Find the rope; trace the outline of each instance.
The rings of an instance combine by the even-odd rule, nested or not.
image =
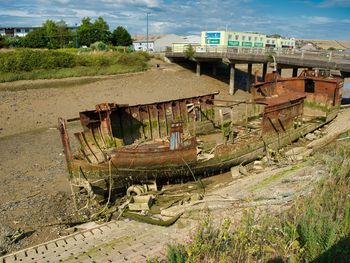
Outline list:
[[[198,184],[199,186],[198,181],[198,180],[196,180],[195,176],[192,170],[185,160],[184,160],[182,156],[180,156],[180,157],[185,164],[188,168],[193,178],[197,185]],[[204,192],[205,194],[205,186],[203,184],[201,180],[199,180],[200,184],[200,185]]]

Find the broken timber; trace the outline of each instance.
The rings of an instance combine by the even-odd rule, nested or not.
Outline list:
[[[297,78],[282,78],[277,73],[267,74],[267,81],[252,85],[253,102],[234,101],[228,102],[215,100],[216,93],[193,97],[146,104],[128,105],[105,103],[97,105],[95,110],[80,112],[80,119],[83,131],[74,134],[80,146],[79,151],[72,155],[65,120],[59,119],[59,128],[68,166],[71,181],[75,186],[80,186],[105,197],[109,188],[114,192],[125,193],[128,186],[136,184],[146,184],[152,180],[160,183],[173,182],[192,179],[198,176],[207,176],[229,170],[232,166],[251,161],[264,154],[267,147],[277,149],[292,142],[332,120],[337,114],[340,104],[343,79],[323,75],[311,70],[305,70]],[[262,106],[262,111],[254,117],[248,117],[248,108],[243,119],[235,120],[233,108],[243,103],[254,108],[257,104]],[[217,109],[216,103],[221,103]]]

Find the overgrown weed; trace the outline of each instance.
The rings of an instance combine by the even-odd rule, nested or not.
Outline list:
[[[248,209],[244,211],[240,222],[232,222],[226,218],[219,227],[214,227],[209,213],[203,220],[194,234],[183,244],[174,244],[168,248],[168,262],[330,262],[349,262],[350,254],[350,156],[350,143],[336,142],[315,154],[314,162],[324,167],[329,174],[321,180],[310,195],[299,198],[289,210],[277,215],[270,214],[267,210],[263,212],[256,209]]]

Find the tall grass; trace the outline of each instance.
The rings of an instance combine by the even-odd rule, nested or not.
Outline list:
[[[319,184],[311,195],[296,201],[290,210],[278,215],[270,215],[266,213],[259,213],[254,209],[249,209],[244,212],[241,220],[238,224],[234,224],[226,218],[220,227],[214,227],[209,215],[205,218],[191,238],[183,244],[174,244],[168,247],[168,262],[349,262],[350,257],[350,143],[338,142],[316,154],[314,162],[323,165],[329,174]]]
[[[0,53],[0,82],[28,79],[36,79],[59,78],[83,76],[102,75],[116,74],[123,73],[141,71],[147,69],[148,54],[136,52],[132,53],[108,52],[94,52],[78,53],[73,50],[63,50],[59,51],[45,50],[40,50],[23,49],[10,52]]]

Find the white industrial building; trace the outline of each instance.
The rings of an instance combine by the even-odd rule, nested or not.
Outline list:
[[[164,52],[168,49],[172,47],[174,43],[189,44],[195,44],[199,45],[200,43],[200,37],[198,36],[181,36],[174,34],[169,34],[167,35],[159,35],[155,36],[153,35],[148,37],[148,51],[153,52]],[[136,51],[147,51],[147,40],[145,36],[141,36],[143,37],[134,37],[137,39],[133,42],[133,46]]]
[[[33,31],[33,30],[38,27],[0,27],[0,35],[17,36],[22,37],[26,36],[29,32]]]

